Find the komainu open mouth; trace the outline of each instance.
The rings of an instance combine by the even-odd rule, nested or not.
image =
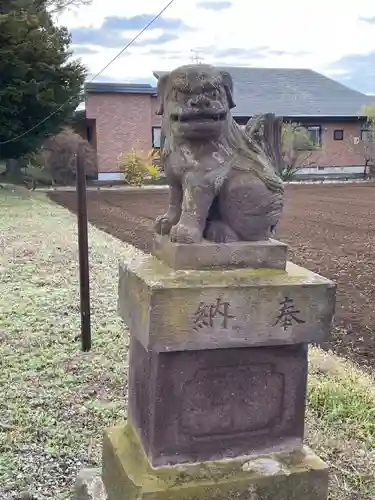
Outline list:
[[[181,113],[171,114],[171,120],[177,122],[188,122],[199,121],[204,122],[211,121],[215,122],[222,121],[226,119],[226,113],[224,112],[214,113],[216,112],[194,112],[190,113]]]

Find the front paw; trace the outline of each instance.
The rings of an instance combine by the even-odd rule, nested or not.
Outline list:
[[[189,244],[194,243],[199,243],[202,239],[202,232],[197,228],[193,226],[188,226],[181,223],[176,224],[178,225],[173,226],[170,232],[170,239],[172,242]]]
[[[172,218],[171,218],[166,214],[156,218],[154,226],[155,232],[163,236],[170,233],[172,227],[176,224],[176,220]]]

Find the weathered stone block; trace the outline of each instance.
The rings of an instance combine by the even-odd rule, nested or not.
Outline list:
[[[107,497],[101,475],[101,470],[96,468],[89,468],[81,470],[76,480],[75,487],[75,500],[107,500]]]
[[[283,346],[275,348],[267,347],[168,352],[147,352],[137,339],[132,336],[130,348],[128,392],[128,413],[129,419],[140,437],[144,450],[153,466],[220,459],[255,453],[294,449],[301,446],[303,438],[307,361],[307,347],[303,345]]]
[[[164,263],[176,270],[189,269],[199,270],[204,269],[258,268],[281,269],[285,269],[287,257],[287,245],[275,240],[269,240],[249,242],[221,243],[215,243],[207,241],[197,244],[186,244],[172,243],[168,236],[155,235],[153,254]]]
[[[328,481],[327,466],[306,447],[287,453],[274,453],[266,455],[251,456],[212,462],[204,462],[168,467],[152,468],[149,463],[132,428],[128,423],[106,431],[104,436],[102,476],[109,500],[195,500],[200,499],[213,500],[325,500],[327,495]]]
[[[119,312],[133,335],[141,342],[146,349],[157,352],[292,344],[299,343],[320,343],[326,340],[331,330],[335,303],[335,286],[333,282],[305,269],[288,262],[285,271],[274,269],[244,269],[200,271],[186,270],[175,271],[150,255],[137,255],[128,263],[120,264],[119,291]]]

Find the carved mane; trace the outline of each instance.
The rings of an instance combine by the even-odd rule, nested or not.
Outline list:
[[[283,183],[281,179],[277,174],[274,166],[279,164],[283,161],[281,154],[281,123],[275,116],[270,114],[257,116],[251,119],[246,126],[245,130],[241,129],[228,111],[229,126],[227,134],[223,134],[220,139],[220,143],[223,148],[228,151],[228,155],[232,169],[251,172],[264,182],[265,185],[273,192],[283,192]],[[163,116],[162,132],[165,136],[165,141],[163,147],[161,158],[163,164],[168,158],[172,151],[177,149],[182,146],[177,143],[170,129],[168,116]]]

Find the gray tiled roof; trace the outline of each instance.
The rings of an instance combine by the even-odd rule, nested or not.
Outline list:
[[[84,89],[86,93],[127,93],[148,94],[152,95],[156,93],[156,89],[149,84],[126,83],[106,82],[86,82],[84,85]]]
[[[227,67],[221,68],[231,74],[234,85],[234,98],[236,106],[232,111],[233,116],[241,117],[248,117],[258,113],[272,112],[279,116],[290,117],[318,116],[323,117],[340,117],[360,116],[362,106],[374,101],[375,99],[347,87],[310,69],[279,69],[244,67]],[[157,78],[166,72],[155,71],[153,75]]]

